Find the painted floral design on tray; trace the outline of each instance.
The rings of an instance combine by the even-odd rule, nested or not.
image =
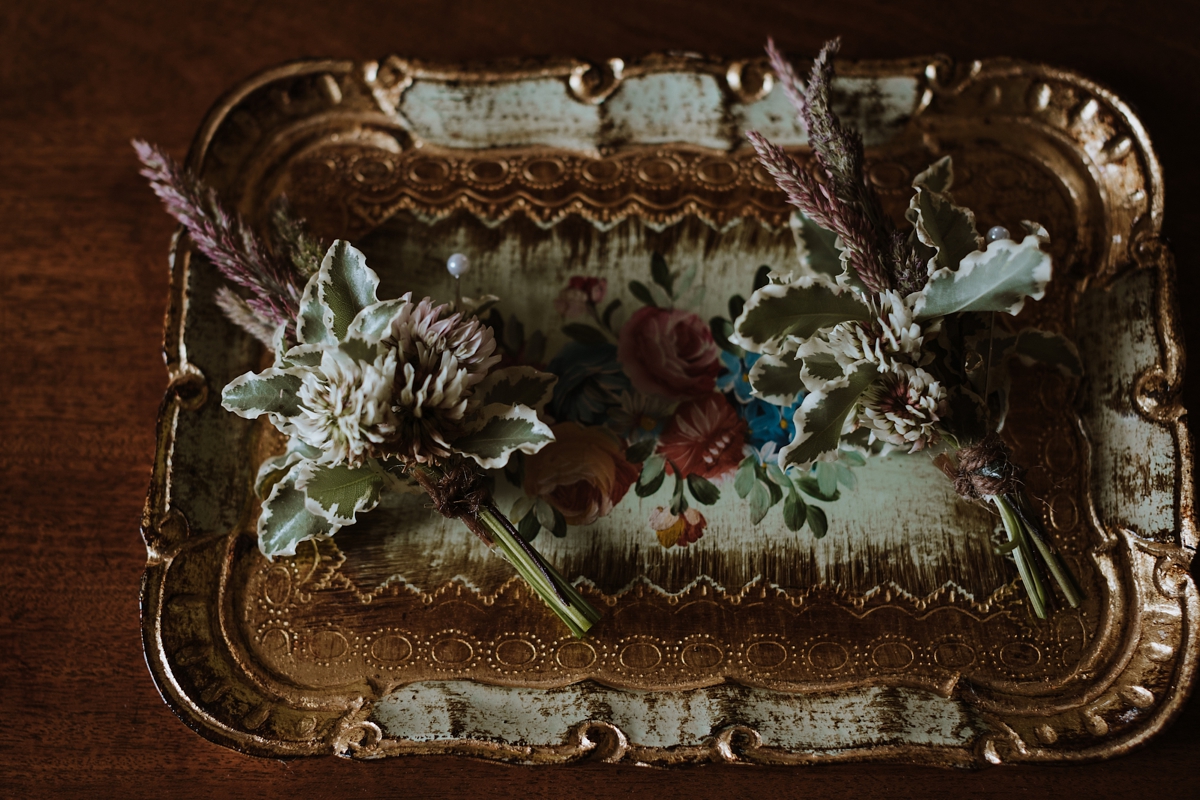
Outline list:
[[[759,356],[729,342],[733,322],[743,310],[743,296],[728,299],[729,316],[704,320],[697,312],[706,289],[695,283],[696,267],[673,271],[657,252],[650,257],[650,281],[630,281],[627,298],[610,299],[606,278],[574,275],[554,300],[568,340],[555,354],[546,354],[547,337],[539,330],[527,335],[519,318],[492,310],[487,320],[495,329],[506,363],[538,366],[559,378],[546,409],[556,440],[536,454],[518,456],[503,473],[524,494],[514,503],[511,514],[523,536],[531,540],[544,529],[563,537],[571,526],[588,526],[606,516],[631,493],[643,499],[671,486],[670,503],[652,508],[645,525],[663,547],[686,547],[706,534],[708,523],[699,506],[714,505],[730,489],[751,506],[751,521],[757,525],[776,504],[783,503],[783,522],[792,532],[808,527],[817,538],[824,536],[828,526],[825,510],[810,501],[832,502],[857,482],[850,466],[863,466],[866,453],[844,447],[833,460],[784,471],[778,464],[778,450],[791,441],[792,418],[803,394],[791,406],[778,406],[752,395],[748,374]],[[760,267],[750,290],[766,285],[770,269]]]

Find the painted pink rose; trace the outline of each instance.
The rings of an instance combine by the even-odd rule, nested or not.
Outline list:
[[[583,427],[571,421],[553,425],[555,440],[535,454],[526,456],[524,488],[527,495],[544,499],[561,512],[569,525],[589,525],[610,513],[639,476],[639,469],[625,459],[623,445],[600,427]]]
[[[588,312],[589,306],[594,306],[603,301],[607,290],[607,279],[582,276],[575,276],[570,278],[568,286],[562,290],[554,302],[555,307],[559,314],[567,318],[571,318],[584,315]]]
[[[634,386],[641,391],[675,401],[688,400],[713,391],[717,376],[721,369],[720,351],[713,339],[708,325],[697,315],[691,312],[646,306],[636,311],[620,329],[618,357]]]

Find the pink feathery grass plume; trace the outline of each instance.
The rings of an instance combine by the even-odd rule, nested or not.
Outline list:
[[[244,299],[245,306],[265,325],[272,329],[283,323],[292,323],[298,310],[300,293],[299,276],[289,263],[264,248],[253,232],[240,217],[230,215],[220,204],[214,190],[206,188],[191,174],[158,148],[142,140],[134,140],[133,145],[143,166],[140,174],[147,178],[169,213],[184,225],[198,250],[213,263],[228,280],[249,290],[251,296]],[[236,303],[236,295],[226,292],[221,307]],[[253,334],[261,338],[261,330],[253,330]]]

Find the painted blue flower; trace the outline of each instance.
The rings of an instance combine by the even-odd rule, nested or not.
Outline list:
[[[733,393],[736,400],[741,404],[745,404],[754,399],[751,393],[751,386],[749,382],[749,373],[750,369],[760,356],[756,353],[746,352],[744,357],[740,357],[731,353],[721,350],[721,361],[725,370],[717,379],[718,390],[725,394]]]
[[[758,449],[769,442],[774,442],[779,447],[790,443],[794,430],[793,418],[795,410],[800,404],[799,402],[787,407],[782,407],[754,398],[742,408],[742,413],[748,424],[749,432],[748,440],[750,445]]]
[[[608,343],[587,344],[573,341],[566,344],[548,365],[547,370],[559,377],[548,410],[558,422],[570,421],[585,425],[597,425],[606,422],[609,410],[619,404],[621,393],[630,390],[631,385],[618,360],[616,345]]]

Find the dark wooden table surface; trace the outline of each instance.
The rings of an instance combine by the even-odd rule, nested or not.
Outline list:
[[[657,796],[968,795],[1196,796],[1200,703],[1192,702],[1171,729],[1136,754],[1100,764],[1051,768],[998,768],[969,773],[889,765],[777,770],[709,766],[676,772],[594,765],[563,769],[526,769],[444,758],[359,764],[330,758],[285,763],[252,759],[210,744],[180,724],[159,698],[142,659],[137,589],[146,554],[136,528],[150,472],[155,412],[165,385],[159,336],[167,288],[166,252],[173,225],[136,173],[130,137],[147,137],[182,157],[201,118],[221,92],[259,69],[304,56],[371,58],[392,53],[448,61],[543,53],[598,58],[673,49],[752,56],[771,33],[793,54],[815,53],[824,38],[841,33],[850,57],[894,57],[941,52],[960,59],[1009,55],[1071,67],[1107,84],[1136,106],[1158,147],[1167,178],[1166,226],[1180,263],[1179,292],[1186,310],[1198,287],[1200,205],[1199,182],[1200,15],[1191,1],[1029,0],[959,2],[610,0],[596,3],[324,0],[166,3],[154,0],[2,0],[0,9],[0,574],[0,796],[60,795],[317,797],[366,796]],[[1190,345],[1200,344],[1200,316],[1184,315]],[[1192,378],[1184,391],[1190,409],[1200,403],[1200,379]]]

